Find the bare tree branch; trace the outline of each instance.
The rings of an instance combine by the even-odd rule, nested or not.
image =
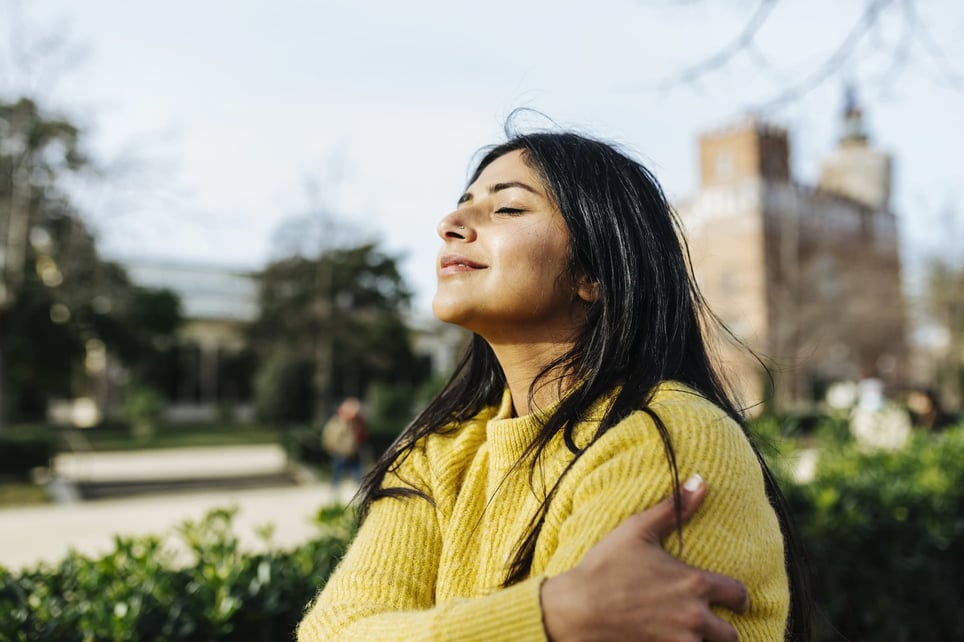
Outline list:
[[[757,8],[746,24],[741,32],[733,41],[702,61],[684,70],[674,77],[663,84],[661,89],[669,89],[682,84],[692,84],[700,78],[727,65],[736,55],[753,47],[755,37],[763,25],[772,10],[777,5],[777,0],[761,0]]]
[[[695,90],[699,81],[731,65],[742,54],[772,82],[779,87],[775,95],[757,104],[754,109],[761,112],[776,110],[802,97],[830,79],[843,73],[854,73],[858,63],[868,60],[883,61],[883,70],[876,73],[870,84],[881,94],[895,86],[899,77],[914,63],[923,73],[936,72],[937,82],[956,90],[964,90],[964,71],[958,68],[929,27],[918,13],[916,0],[865,0],[861,13],[835,48],[818,63],[801,72],[793,73],[778,69],[757,41],[779,0],[761,0],[738,34],[729,43],[657,84],[653,89],[663,91],[685,85]],[[895,38],[886,36],[888,19],[899,23],[899,35]],[[963,24],[950,30],[952,35],[964,28]]]
[[[20,0],[6,0],[0,8],[0,25],[5,21],[5,33],[0,38],[0,93],[14,96],[19,94],[37,96],[45,92],[51,92],[64,73],[82,64],[88,53],[88,49],[74,41],[66,24],[62,22],[44,25],[42,30],[27,19]]]
[[[760,107],[761,111],[774,110],[800,98],[824,82],[841,69],[848,60],[853,56],[857,46],[862,38],[873,29],[874,25],[879,21],[881,11],[895,0],[869,0],[860,18],[853,26],[840,44],[814,72],[783,90],[773,98],[763,103]]]
[[[964,89],[964,74],[954,66],[934,37],[928,25],[922,19],[918,18],[916,32],[918,41],[925,52],[929,54],[932,60],[937,67],[939,72],[949,87],[960,90]],[[964,27],[963,21],[960,27]],[[913,11],[913,7],[909,8]]]
[[[746,49],[746,53],[759,69],[768,75],[774,82],[783,83],[786,79],[785,75],[776,68],[765,55],[764,53],[759,50],[755,43],[750,43]]]
[[[907,67],[911,59],[911,50],[913,45],[915,32],[917,28],[916,15],[913,9],[913,0],[900,0],[903,11],[903,18],[901,22],[901,32],[898,40],[891,50],[891,54],[889,64],[874,83],[875,88],[881,93],[887,93],[889,89],[895,85],[898,79]]]

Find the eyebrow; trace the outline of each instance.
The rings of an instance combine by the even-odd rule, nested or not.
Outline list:
[[[507,189],[516,188],[523,189],[538,196],[542,195],[533,187],[525,183],[518,181],[509,181],[491,185],[487,190],[490,195]],[[458,205],[473,199],[472,193],[466,191],[458,200]]]

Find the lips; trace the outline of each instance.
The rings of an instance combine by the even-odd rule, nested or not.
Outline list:
[[[440,256],[439,265],[440,267],[439,272],[440,276],[450,274],[469,272],[487,268],[487,266],[476,262],[462,256],[452,254]]]

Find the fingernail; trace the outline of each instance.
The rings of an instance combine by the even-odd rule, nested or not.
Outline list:
[[[702,477],[698,473],[694,473],[683,485],[683,487],[686,491],[691,493],[696,491],[703,485],[704,481]]]

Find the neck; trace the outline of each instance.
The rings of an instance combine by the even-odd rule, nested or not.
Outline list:
[[[530,400],[530,389],[534,380],[547,365],[570,349],[573,345],[568,342],[551,342],[518,344],[508,343],[489,343],[503,370],[512,399],[514,416],[528,415],[540,408],[544,408],[558,401],[561,393],[565,392],[571,384],[571,381],[554,382],[552,373],[547,377],[548,384],[539,386],[534,392],[534,396]]]

